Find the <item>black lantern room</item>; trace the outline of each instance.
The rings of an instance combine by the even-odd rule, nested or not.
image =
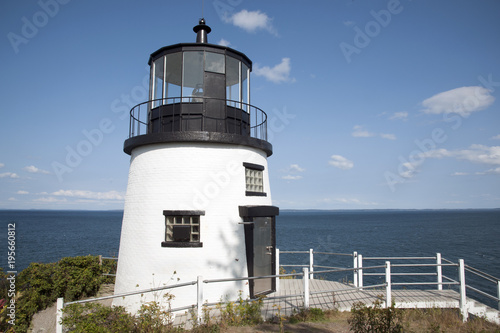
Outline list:
[[[134,107],[131,111],[131,118],[129,139],[125,141],[124,150],[128,155],[137,146],[159,142],[185,142],[208,141],[251,146],[265,150],[268,156],[272,154],[272,146],[267,141],[267,117],[264,111],[250,104],[250,73],[252,69],[252,62],[245,54],[224,46],[209,44],[207,36],[211,30],[202,18],[193,29],[197,34],[196,43],[182,43],[164,47],[151,54],[148,64],[150,65],[150,93],[149,100]]]

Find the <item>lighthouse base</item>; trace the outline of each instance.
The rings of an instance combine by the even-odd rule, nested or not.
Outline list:
[[[124,306],[131,313],[136,313],[142,305],[154,301],[167,308],[169,301],[172,308],[189,307],[197,303],[198,293],[196,282],[200,276],[205,280],[231,279],[252,276],[262,273],[269,275],[274,274],[274,257],[275,249],[274,216],[278,214],[278,208],[272,206],[267,163],[265,151],[251,147],[213,143],[164,143],[137,147],[132,152],[122,228],[115,288],[115,294],[142,291],[137,295],[115,298],[112,304]],[[216,302],[236,299],[240,296],[244,299],[274,290],[273,282],[245,280],[203,283],[203,302]],[[258,171],[261,182],[248,190],[249,169]],[[194,282],[185,286],[172,289],[163,289],[171,286]],[[268,270],[262,270],[261,266],[266,266]]]

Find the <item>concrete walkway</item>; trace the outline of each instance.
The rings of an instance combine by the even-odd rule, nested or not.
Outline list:
[[[378,300],[382,301],[381,305],[385,307],[386,288],[359,290],[353,289],[352,285],[338,282],[323,280],[309,280],[310,296],[309,307],[314,308],[320,308],[324,310],[350,311],[353,305],[358,302],[371,305]],[[268,295],[263,299],[262,318],[269,319],[278,316],[278,311],[281,316],[289,316],[301,310],[304,306],[304,288],[302,279],[280,279],[279,291]],[[459,308],[459,293],[453,290],[399,290],[392,290],[392,300],[397,308]],[[483,317],[492,322],[500,324],[500,312],[468,298],[467,303],[469,313],[478,316]],[[187,313],[182,314],[178,313],[175,318],[175,325],[184,324],[188,329],[191,322]],[[210,312],[211,317],[218,317],[217,311],[213,308]]]
[[[381,300],[385,307],[386,289],[352,290],[352,285],[324,280],[309,280],[310,294],[310,307],[320,308],[324,310],[333,309],[340,311],[350,311],[353,305],[359,301],[370,306],[377,300]],[[459,308],[459,293],[453,290],[408,290],[398,289],[392,291],[392,300],[397,308]],[[276,315],[278,305],[282,315],[290,315],[304,307],[303,288],[303,279],[281,279],[279,291],[268,295],[264,301],[263,314],[265,319]],[[500,325],[500,312],[474,300],[467,298],[468,313],[485,318]],[[287,298],[277,298],[288,295],[300,295]]]

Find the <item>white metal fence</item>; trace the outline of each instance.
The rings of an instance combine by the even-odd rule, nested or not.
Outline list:
[[[385,289],[385,306],[392,306],[392,291],[394,287],[399,288],[417,286],[423,287],[430,286],[442,291],[443,286],[452,287],[457,286],[460,296],[459,304],[464,320],[468,319],[468,312],[466,301],[467,290],[496,301],[500,310],[500,279],[465,264],[462,258],[456,263],[441,257],[441,253],[437,253],[435,257],[364,257],[356,252],[349,254],[321,252],[315,252],[312,248],[308,251],[281,251],[276,248],[276,271],[280,273],[280,268],[300,267],[302,272],[296,272],[264,276],[205,280],[201,275],[195,281],[149,289],[65,303],[61,297],[57,302],[57,321],[56,333],[63,333],[63,328],[61,322],[63,308],[67,305],[108,299],[196,285],[196,294],[193,292],[193,305],[172,309],[172,312],[176,312],[195,309],[199,320],[201,320],[203,306],[212,306],[218,303],[203,303],[203,292],[206,285],[231,281],[248,280],[268,278],[276,278],[276,291],[280,290],[280,277],[302,277],[303,293],[299,295],[273,296],[265,299],[272,299],[296,297],[302,297],[304,309],[309,307],[311,295],[319,293],[362,290],[378,288]],[[345,281],[344,288],[311,292],[309,287],[310,281],[316,275],[326,275],[331,273],[352,275],[352,281]],[[496,295],[466,283],[466,272],[480,278],[496,287]],[[303,254],[309,257],[307,264],[281,264],[281,254]],[[328,256],[327,262],[335,263],[339,257],[347,260],[348,264],[340,266],[315,265],[315,255]],[[366,265],[366,262],[374,262],[378,264]],[[409,280],[396,282],[402,278]],[[117,259],[115,258],[102,258],[106,259]],[[372,278],[368,284],[368,278]],[[443,270],[447,270],[445,275]]]

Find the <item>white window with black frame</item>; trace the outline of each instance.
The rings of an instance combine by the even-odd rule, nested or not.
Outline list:
[[[192,211],[170,210],[164,210],[163,214],[165,217],[165,239],[161,244],[162,247],[201,247],[204,245],[201,241],[201,216],[205,215],[205,211]]]
[[[264,166],[256,164],[244,162],[243,165],[245,169],[246,196],[267,196],[264,190],[263,174],[264,170]]]

